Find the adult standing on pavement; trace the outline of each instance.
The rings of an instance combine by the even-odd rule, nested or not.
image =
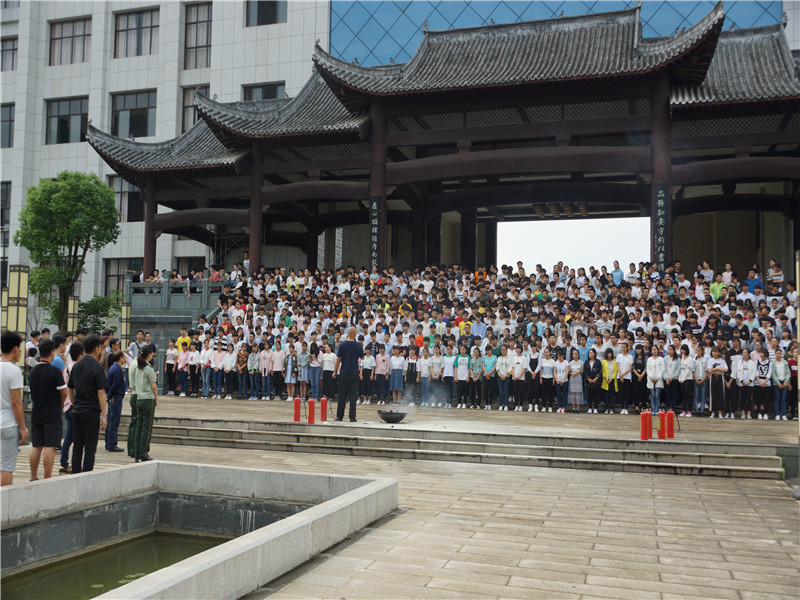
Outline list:
[[[39,464],[43,456],[44,479],[51,478],[55,455],[55,449],[61,445],[62,433],[61,409],[67,397],[67,388],[60,369],[52,364],[55,354],[55,342],[49,339],[40,342],[39,349],[38,364],[30,371],[29,378],[31,401],[31,440],[33,448],[29,457],[31,474],[31,480],[37,480]]]
[[[2,356],[0,363],[0,430],[1,434],[0,457],[0,486],[12,485],[19,447],[27,442],[29,433],[25,423],[22,403],[23,373],[16,364],[20,360],[22,339],[18,333],[7,331],[0,336],[0,349]]]
[[[130,368],[132,414],[128,437],[128,454],[137,462],[150,461],[149,450],[154,412],[157,402],[157,388],[155,372],[149,364],[152,352],[149,347],[144,347],[140,352],[135,365]]]
[[[106,383],[106,374],[98,360],[103,350],[101,339],[95,335],[88,335],[84,341],[85,356],[72,367],[68,386],[70,399],[72,403],[73,441],[72,472],[76,473],[93,471],[96,450],[100,429],[106,429],[106,416],[107,400],[105,391]]]
[[[105,450],[111,452],[123,452],[123,449],[118,446],[118,430],[125,393],[127,392],[127,387],[122,366],[126,363],[126,358],[124,352],[118,351],[111,355],[111,364],[107,373],[108,385],[106,392],[108,403],[108,425],[105,432]]]
[[[73,439],[72,422],[72,405],[69,393],[63,407],[65,423],[66,427],[61,448],[61,453],[59,473],[71,473],[72,471],[69,465],[69,453],[72,446]],[[76,341],[70,344],[68,352],[69,366],[65,371],[67,384],[68,384],[71,371],[75,364],[83,358],[84,354],[84,346],[82,342]]]
[[[337,356],[332,377],[336,377],[339,372],[339,394],[336,421],[343,421],[345,406],[349,402],[349,418],[351,422],[356,422],[356,402],[359,385],[359,360],[364,357],[364,350],[362,345],[356,341],[357,330],[354,326],[349,328],[346,341],[341,343],[337,351]]]

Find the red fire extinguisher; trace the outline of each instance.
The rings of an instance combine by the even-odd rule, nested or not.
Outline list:
[[[648,439],[652,439],[653,437],[653,415],[652,411],[649,409],[645,412],[647,413],[648,421]]]
[[[314,399],[309,399],[307,403],[308,403],[308,424],[315,424],[315,403]]]
[[[327,403],[327,398],[323,396],[320,400],[320,422],[327,422],[327,410],[328,412]]]
[[[666,415],[666,438],[670,439],[674,438],[674,426],[675,416],[674,411],[670,409]]]
[[[643,411],[640,415],[640,440],[645,441],[649,439],[648,421],[647,412]]]
[[[663,410],[659,410],[658,415],[658,439],[666,439],[666,424],[665,413]]]
[[[294,422],[299,423],[301,420],[301,400],[298,396],[294,400],[294,419],[293,417]]]

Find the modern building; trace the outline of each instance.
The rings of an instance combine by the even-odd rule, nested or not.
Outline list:
[[[249,233],[255,222],[230,215],[250,208],[252,157],[247,141],[271,134],[288,112],[297,125],[326,118],[357,138],[338,140],[330,160],[358,162],[370,144],[369,89],[352,102],[352,73],[337,83],[320,64],[358,63],[374,79],[374,65],[393,63],[398,66],[409,61],[425,38],[425,32],[543,19],[568,20],[572,15],[608,11],[636,12],[635,34],[657,47],[657,38],[679,39],[719,8],[710,2],[645,2],[639,9],[634,2],[344,2],[289,1],[265,2],[2,2],[2,184],[3,266],[26,261],[25,251],[7,243],[29,186],[64,169],[95,171],[115,188],[124,225],[121,240],[89,259],[80,290],[81,298],[116,292],[129,272],[138,272],[151,258],[154,268],[189,270],[217,260],[238,261],[244,248],[260,248],[261,262],[269,266],[367,264],[371,233],[356,204],[333,196],[312,210],[306,195],[263,209],[261,238]],[[491,228],[498,219],[579,217],[599,214],[569,196],[560,213],[554,202],[528,202],[530,210],[469,212],[466,221],[458,210],[441,211],[438,233],[421,234],[409,208],[421,197],[400,199],[390,190],[382,238],[384,260],[401,264],[420,259],[461,260],[465,251],[482,261],[491,258]],[[739,205],[740,213],[725,212],[718,222],[714,204],[705,212],[682,209],[674,224],[673,251],[689,261],[696,255],[721,259],[728,248],[716,235],[746,221],[750,229],[733,259],[762,260],[765,255],[789,255],[793,232],[784,212]],[[276,167],[263,175],[268,186],[336,180],[353,188],[370,180],[371,169],[324,170],[324,156],[302,149],[303,142],[319,150],[318,130],[299,131],[303,136],[261,161],[293,164],[294,171]],[[733,49],[738,31],[766,26],[776,44],[799,44],[797,2],[727,2],[715,25]],[[410,115],[391,121],[388,131],[397,145],[388,150],[391,163],[450,153],[432,144],[413,139],[416,130],[452,129],[453,125],[432,126]],[[797,105],[765,115],[715,125],[706,113],[707,127],[724,126],[727,134],[774,132],[793,142]],[[440,196],[456,191],[464,197],[446,199],[455,208],[466,198],[477,207],[482,204],[480,186],[492,181],[460,177],[425,191]],[[564,145],[542,128],[536,142],[493,141],[488,149],[474,142],[462,149],[455,139],[454,152],[524,147]],[[625,124],[625,142],[571,138],[566,145],[616,144],[643,148],[649,144],[649,132],[639,140],[633,122]],[[158,221],[147,222],[143,193],[148,177],[166,179],[159,188]],[[618,202],[606,216],[650,213],[650,182],[644,177],[647,198]],[[787,182],[771,180],[762,185],[745,181],[739,191],[785,198]],[[517,114],[526,128],[552,121],[523,106]],[[487,115],[469,125],[520,125],[506,116]],[[674,149],[673,162],[695,161],[696,147]],[[119,152],[129,152],[152,166],[132,169]],[[649,109],[632,103],[624,116],[648,119]],[[702,197],[734,195],[729,186],[701,191]],[[475,249],[465,247],[463,233],[469,231],[475,217]],[[412,256],[411,246],[423,234],[429,249]],[[202,172],[177,172],[202,160],[209,160]],[[92,136],[103,157],[86,143],[88,130]],[[796,143],[777,150],[796,157]],[[790,16],[785,33],[780,24],[783,10]],[[176,168],[165,178],[156,174],[172,164]],[[688,114],[692,100],[673,109]],[[514,205],[531,190],[518,188]],[[712,53],[698,59],[708,68]],[[200,115],[205,120],[184,136]],[[409,214],[395,214],[400,203]],[[308,103],[315,96],[325,104]]]

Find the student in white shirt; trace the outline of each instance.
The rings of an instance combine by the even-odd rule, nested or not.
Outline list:
[[[660,355],[658,347],[654,345],[650,356],[647,361],[646,371],[647,387],[649,390],[650,396],[651,412],[656,413],[661,403],[660,398],[664,383],[664,362]]]

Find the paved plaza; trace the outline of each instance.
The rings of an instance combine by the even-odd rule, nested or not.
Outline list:
[[[253,598],[628,598],[689,598],[762,599],[797,598],[800,580],[800,513],[786,483],[778,481],[643,474],[368,458],[165,445],[154,445],[151,453],[156,459],[297,471],[392,477],[400,482],[399,512],[360,535],[248,597]],[[493,431],[539,428],[571,435],[584,430],[596,436],[620,434],[633,438],[636,417],[505,413],[420,410],[412,417],[416,426],[470,429],[480,426]],[[291,420],[288,403],[222,402],[202,404],[198,400],[161,398],[158,415],[211,416],[242,419]],[[706,419],[686,419],[683,436],[696,439],[702,435],[728,440],[793,443],[797,423],[713,422]],[[106,469],[131,462],[129,458],[99,450],[97,469]],[[17,483],[27,480],[27,447],[20,454]],[[375,407],[360,407],[360,421],[374,421]]]

